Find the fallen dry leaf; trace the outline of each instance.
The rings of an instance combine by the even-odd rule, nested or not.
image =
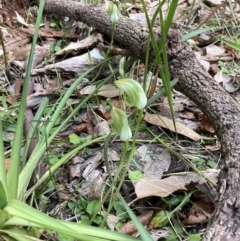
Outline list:
[[[135,156],[136,158],[140,158],[138,161],[143,167],[144,176],[150,177],[158,179],[162,179],[161,178],[164,172],[168,171],[169,167],[171,163],[171,156],[170,152],[166,149],[162,149],[164,150],[156,156],[158,157],[152,158],[151,156],[152,152],[147,149],[149,148],[145,145],[141,145],[137,150]]]
[[[200,201],[195,202],[190,209],[189,216],[184,219],[182,223],[185,225],[190,225],[202,223],[207,222],[209,219],[214,210],[214,207],[212,203],[202,200],[198,200]],[[206,215],[207,214],[209,215]]]
[[[237,90],[234,84],[234,80],[233,82],[232,79],[229,75],[223,74],[222,70],[221,70],[215,74],[214,78],[218,84],[219,83],[222,84],[222,85],[227,92],[231,93],[236,91]]]
[[[116,98],[112,98],[111,101],[112,106],[113,106],[122,110],[125,110],[125,104],[123,100],[118,98],[117,96]]]
[[[92,111],[88,105],[87,107],[87,114],[86,112],[87,118],[86,117],[87,125],[87,133],[92,136],[94,135],[94,129],[93,116],[94,118]]]
[[[103,120],[97,124],[94,128],[94,136],[98,136],[97,137],[110,134],[111,132],[111,128],[110,130],[109,123],[105,120]]]
[[[184,119],[195,120],[196,118],[195,114],[191,112],[185,112],[181,114],[179,114],[180,117]]]
[[[153,241],[157,241],[161,239],[160,238],[163,240],[166,240],[169,235],[169,231],[168,231],[167,227],[164,227],[160,229],[159,228],[157,229],[152,229],[148,230],[148,231],[151,236],[153,240]]]
[[[106,214],[106,213],[105,211],[101,211],[100,214],[103,216],[107,215],[107,223],[110,229],[110,230],[114,231],[115,230],[115,226],[117,223],[117,222],[122,218],[111,214]]]
[[[120,227],[120,231],[123,233],[131,235],[132,234],[136,233],[137,231],[136,225],[131,221],[128,221],[128,222],[124,224]],[[147,225],[150,221],[153,215],[153,211],[151,211],[153,210],[149,211],[145,213],[138,216],[138,220],[142,223],[143,226]]]
[[[56,69],[58,70],[59,74],[60,74],[64,77],[65,76],[69,78],[79,76],[84,73],[95,65],[100,63],[104,61],[104,57],[101,54],[99,48],[95,48],[90,51],[82,55],[74,57],[52,64],[47,65],[42,68],[34,69],[32,71],[32,76],[42,74],[56,74]],[[101,70],[101,74],[105,76],[109,76],[110,70],[107,68]],[[97,69],[95,69],[95,70],[97,74]]]
[[[27,44],[27,45],[19,47],[16,48],[11,51],[13,52],[10,52],[10,62],[14,60],[24,61],[29,55],[30,53],[31,48],[31,44]],[[42,48],[38,45],[36,45],[35,50],[35,52],[39,50],[40,49]]]
[[[206,47],[206,52],[208,56],[216,56],[223,55],[225,52],[225,48],[215,45],[210,45]]]
[[[183,178],[179,176],[172,176],[164,179],[158,180],[149,177],[145,177],[138,181],[135,187],[135,191],[138,198],[142,198],[152,196],[166,197],[178,190],[187,190],[185,187],[185,182]]]
[[[102,174],[102,171],[98,170],[100,169],[96,169],[91,172],[91,174],[87,177],[91,179],[90,180],[83,182],[81,186],[78,190],[80,196],[88,200],[91,200],[98,199],[101,197],[103,189],[105,178]]]
[[[11,159],[10,158],[6,158],[5,161],[5,167],[6,171],[8,171],[10,167]]]
[[[59,199],[62,200],[71,200],[71,195],[73,194],[69,194],[69,193],[64,186],[65,185],[60,184],[59,183],[56,187]]]
[[[192,40],[194,40],[196,42],[197,46],[206,46],[214,42],[215,41],[215,37],[214,39],[210,34],[204,33],[201,34],[193,37],[192,36]]]
[[[62,38],[64,37],[70,39],[77,39],[78,37],[78,35],[69,33],[64,32],[66,31],[61,30],[61,31],[50,28],[46,25],[45,26],[40,28],[38,32],[39,37],[46,38],[56,38],[54,37]],[[33,36],[35,31],[35,28],[33,26],[29,25],[28,24],[28,28],[18,28],[18,30],[25,34],[29,36]]]
[[[186,185],[189,185],[191,183],[198,183],[202,184],[206,182],[206,181],[203,177],[203,176],[211,181],[211,182],[216,184],[218,181],[219,170],[213,169],[208,169],[205,171],[201,172],[202,175],[195,173],[192,172],[183,174],[182,176],[184,179],[186,183]]]
[[[163,116],[158,115],[156,114],[152,114],[146,113],[144,117],[144,120],[149,123],[160,127],[169,129],[170,131],[175,132],[174,125],[172,120]],[[200,135],[194,131],[190,129],[184,125],[180,123],[176,122],[176,125],[177,133],[187,137],[192,140],[197,141],[205,139],[211,140],[209,139],[215,139],[213,138],[205,137]]]
[[[207,150],[214,151],[220,150],[221,145],[219,141],[217,141],[215,145],[205,145],[205,147]]]
[[[200,124],[201,125],[199,125],[201,129],[202,130],[207,132],[214,133],[215,131],[213,126],[209,119],[203,114],[202,113],[201,118],[202,119]]]
[[[76,132],[75,131],[79,132],[83,132],[83,131],[87,130],[87,128],[88,124],[85,122],[83,122],[77,125],[73,125],[71,129],[74,131],[72,133]]]
[[[214,183],[217,183],[217,178],[219,171],[214,169],[208,169],[207,171],[203,172],[202,171],[202,176],[196,173],[187,173],[182,175],[172,176],[162,179],[161,180],[148,177],[145,177],[136,183],[135,190],[137,197],[140,198],[152,196],[157,196],[164,197],[168,196],[174,192],[178,190],[187,190],[185,187],[191,183],[202,183],[206,182],[203,176],[209,179]]]
[[[71,181],[75,178],[80,178],[82,174],[83,169],[82,166],[85,161],[86,160],[79,156],[74,156],[70,162],[68,166],[68,170],[69,180],[71,180]]]
[[[223,81],[223,76],[222,78],[223,74],[222,70],[221,70],[219,71],[215,74],[214,79],[215,79],[217,83],[222,83]]]
[[[28,27],[28,25],[22,16],[19,15],[18,12],[15,11],[17,18],[16,18],[19,23],[27,27]]]
[[[95,46],[100,42],[104,42],[102,34],[98,33],[94,33],[80,41],[76,42],[72,42],[67,46],[54,54],[55,55],[57,56],[67,54],[70,52],[75,51],[73,52],[79,51],[83,49],[89,49]]]

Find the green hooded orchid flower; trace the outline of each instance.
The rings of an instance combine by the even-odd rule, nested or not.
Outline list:
[[[128,106],[134,106],[138,108],[136,109],[142,109],[146,106],[147,102],[147,98],[145,93],[141,85],[136,81],[132,79],[121,79],[114,82],[116,86],[124,92],[126,99],[125,97],[125,101]]]
[[[111,22],[114,24],[116,24],[117,20],[118,22],[119,17],[119,13],[120,13],[118,8],[114,3],[110,2],[108,6],[107,12],[109,17],[110,17]]]
[[[112,123],[111,126],[113,131],[121,137],[119,138],[123,141],[126,141],[130,139],[132,137],[132,133],[128,123],[128,121],[126,113],[120,109],[113,107],[110,113],[112,119]]]

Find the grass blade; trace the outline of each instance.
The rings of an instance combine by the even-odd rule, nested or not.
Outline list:
[[[7,177],[8,192],[9,196],[9,200],[16,199],[17,197],[18,183],[18,179],[20,168],[20,158],[21,160],[20,152],[23,134],[23,127],[25,115],[27,93],[30,80],[34,52],[38,36],[39,26],[40,26],[45,0],[41,0],[40,3],[37,17],[37,21],[36,25],[30,53],[29,58],[23,89],[22,95],[19,112],[19,117],[17,123],[17,127],[15,137],[13,143],[13,145],[11,157],[11,162]]]
[[[102,240],[123,241],[135,241],[139,240],[139,239],[119,233],[114,232],[112,231],[86,225],[79,223],[74,223],[58,220],[51,217],[21,202],[16,200],[12,200],[5,209],[7,211],[11,214],[28,221],[36,224],[50,230],[56,231],[63,234],[67,235],[71,237],[85,241],[94,240]]]
[[[0,209],[3,209],[4,207],[8,202],[7,182],[6,173],[5,161],[4,150],[3,139],[3,135],[0,135],[0,201]],[[0,118],[0,130],[2,134],[2,122]]]

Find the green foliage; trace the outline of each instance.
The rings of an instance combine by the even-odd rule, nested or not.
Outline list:
[[[218,169],[219,168],[217,163],[215,161],[209,160],[208,162],[207,160],[207,165],[211,168]]]
[[[61,241],[74,241],[74,238],[70,237],[67,235],[66,235],[59,233],[58,236],[58,240]]]
[[[160,228],[166,226],[168,224],[169,220],[170,213],[167,211],[161,211],[157,213],[152,220],[150,224],[153,228]]]
[[[92,137],[89,135],[86,137],[80,137],[74,133],[73,133],[69,135],[69,141],[73,144],[80,144],[82,143],[91,141]]]
[[[62,48],[62,40],[61,40],[57,41],[57,42],[54,47],[54,52],[57,52],[61,50]]]
[[[139,171],[131,171],[130,170],[129,175],[130,180],[135,181],[139,181],[142,177],[143,179],[143,174]]]
[[[155,53],[156,58],[154,64],[157,69],[161,69],[160,74],[163,81],[164,87],[167,97],[171,112],[171,114],[173,121],[175,129],[176,129],[174,114],[172,97],[170,79],[170,75],[168,63],[167,51],[167,47],[165,43],[167,42],[167,34],[169,30],[176,8],[178,4],[178,1],[171,1],[169,4],[168,13],[165,20],[164,18],[163,20],[162,10],[161,8],[165,1],[162,1],[158,8],[156,10],[151,21],[150,20],[149,16],[147,11],[145,2],[142,0],[141,1],[146,18],[149,32],[149,42],[148,51],[151,43]],[[161,40],[159,46],[155,38],[155,36],[152,28],[157,16],[159,16],[161,29]],[[148,56],[147,56],[145,64],[145,66],[148,66]]]
[[[180,195],[175,195],[171,197],[162,197],[162,200],[169,205],[170,208],[177,205],[183,201],[184,200],[184,196]]]
[[[90,225],[91,223],[91,221],[88,215],[82,215],[81,218],[81,223],[84,224]]]
[[[65,120],[61,122],[61,114],[68,100],[78,85],[94,68],[90,69],[76,80],[67,91],[51,108],[47,107],[48,101],[44,99],[36,114],[28,137],[25,144],[25,153],[21,164],[20,150],[22,143],[22,129],[26,104],[26,90],[30,76],[34,46],[36,42],[37,32],[41,17],[39,17],[33,44],[20,107],[20,113],[17,126],[9,125],[12,111],[7,105],[5,97],[0,97],[6,111],[0,114],[7,122],[0,121],[0,130],[5,127],[14,132],[17,130],[11,157],[12,163],[8,174],[6,174],[4,160],[5,160],[3,143],[4,137],[0,136],[0,234],[7,240],[30,240],[34,237],[38,238],[41,229],[56,231],[58,235],[58,240],[64,241],[81,240],[118,240],[131,241],[139,239],[107,230],[90,226],[91,222],[104,226],[109,213],[114,208],[121,221],[125,221],[130,218],[134,223],[143,240],[153,240],[120,194],[119,191],[128,173],[129,178],[134,181],[141,179],[143,175],[140,171],[129,172],[129,168],[136,150],[137,135],[142,126],[143,110],[154,102],[166,92],[173,116],[171,88],[177,83],[177,79],[170,81],[166,44],[167,34],[171,24],[178,1],[170,1],[167,17],[163,19],[161,7],[165,0],[160,3],[152,21],[148,17],[144,0],[141,1],[146,15],[150,33],[148,50],[151,42],[157,57],[153,66],[153,72],[158,73],[159,69],[165,87],[147,101],[146,93],[146,76],[148,69],[148,56],[146,57],[144,87],[131,78],[125,76],[126,58],[120,60],[119,70],[114,71],[100,83],[92,94],[83,99]],[[76,146],[66,154],[55,156],[48,153],[49,170],[28,190],[28,184],[36,166],[45,152],[52,152],[47,149],[57,135],[66,124],[90,99],[99,89],[103,85],[112,79],[116,79],[115,74],[119,71],[121,79],[114,82],[123,92],[125,104],[138,108],[133,114],[131,121],[133,127],[131,131],[128,117],[124,111],[113,107],[111,111],[113,131],[120,136],[121,140],[125,141],[118,167],[113,177],[108,164],[106,164],[111,183],[108,187],[101,200],[94,200],[90,202],[82,198],[72,201],[68,201],[68,207],[73,215],[81,215],[79,223],[66,222],[54,219],[24,203],[31,199],[37,188],[46,183],[48,189],[42,195],[55,188],[53,182],[48,180],[55,171],[81,150],[90,151],[87,147],[105,140],[104,155],[105,164],[108,160],[108,148],[111,135],[93,139],[89,136],[83,138],[73,134],[68,135],[70,143]],[[160,211],[152,221],[153,227],[167,227],[170,234],[166,240],[177,240],[177,234],[183,233],[179,221],[173,218],[174,213],[187,203],[192,193],[184,197],[178,195],[161,199],[169,205],[169,211]],[[110,3],[107,11],[112,22],[113,30],[111,42],[112,47],[115,28],[120,14],[116,4]],[[160,46],[154,37],[152,29],[153,22],[158,15],[161,22],[162,40]],[[28,161],[26,155],[32,136],[38,129],[38,144]],[[59,40],[56,45],[52,47],[52,53],[58,51],[62,48],[63,40]],[[105,215],[101,216],[99,212],[107,200],[109,205]],[[202,29],[184,36],[183,40],[207,30]],[[199,240],[200,235],[189,235],[189,240]],[[50,116],[49,121],[43,124],[42,120],[43,116]],[[158,140],[163,146],[169,149],[165,143],[155,136],[153,140]],[[51,27],[60,28],[59,22],[52,22]],[[208,166],[214,166],[215,162],[207,161]],[[167,226],[172,218],[172,227]],[[110,60],[106,54],[106,64]],[[40,7],[38,16],[42,16]],[[40,6],[44,6],[43,0]],[[199,158],[197,162],[202,163]],[[111,104],[111,100],[106,102]]]
[[[116,201],[115,203],[114,201],[114,208],[116,211],[116,215],[121,218],[122,221],[126,221],[129,217],[129,215],[127,214],[125,209],[123,205],[120,201]]]
[[[184,41],[188,41],[187,40],[192,38],[193,37],[194,37],[203,33],[205,33],[209,31],[214,30],[222,29],[224,27],[206,27],[208,28],[197,29],[199,30],[192,31],[182,36],[182,40]]]
[[[165,238],[164,240],[169,241],[177,241],[178,239],[178,237],[176,233],[172,227],[168,227],[168,230],[169,234],[166,240]]]
[[[56,136],[66,124],[79,110],[99,89],[103,85],[111,79],[118,71],[115,71],[99,84],[95,91],[84,99],[71,113],[62,123],[59,122],[61,113],[65,107],[70,96],[85,76],[92,72],[93,68],[89,70],[77,79],[62,97],[54,104],[52,108],[47,108],[48,101],[44,98],[37,112],[32,123],[32,128],[29,132],[25,145],[25,153],[22,158],[19,151],[22,147],[23,133],[23,125],[26,105],[27,87],[29,83],[34,50],[38,35],[38,30],[40,25],[43,7],[45,1],[41,1],[40,4],[35,34],[34,33],[33,43],[29,59],[28,66],[21,99],[19,113],[17,117],[17,123],[16,132],[11,151],[11,162],[9,171],[7,172],[5,166],[5,160],[3,140],[3,136],[0,137],[0,230],[0,234],[5,240],[13,241],[17,240],[24,241],[39,238],[39,229],[51,230],[57,232],[61,240],[71,240],[75,239],[88,240],[118,240],[127,241],[140,240],[135,238],[122,234],[82,224],[88,220],[83,218],[82,223],[72,223],[54,219],[25,203],[38,187],[46,181],[49,183],[49,179],[54,172],[71,157],[80,150],[88,146],[105,138],[104,136],[92,140],[88,137],[83,140],[73,137],[72,139],[78,146],[65,155],[59,158],[57,162],[52,161],[50,168],[39,180],[39,181],[28,190],[28,185],[31,177],[40,159]],[[100,204],[97,200],[86,204],[81,199],[81,205],[69,203],[72,211],[75,209],[79,212],[82,208],[91,215],[96,214]],[[31,156],[27,159],[26,154],[32,137],[36,130],[38,131],[38,143]],[[50,120],[42,125],[42,118],[47,111]],[[102,217],[98,215],[92,220],[98,224],[102,222]],[[0,132],[6,122],[2,122],[2,117],[0,120]],[[3,112],[6,118],[7,112]],[[6,101],[2,98],[3,104]],[[21,227],[27,227],[26,229]]]
[[[230,63],[226,62],[218,61],[218,64],[224,75],[225,74],[235,76],[237,76],[240,70],[240,65],[236,62],[228,62]]]
[[[190,234],[188,238],[188,241],[199,241],[203,238],[198,234]]]
[[[214,168],[212,169],[217,169],[219,168],[217,163],[215,161],[211,160],[206,160],[200,157],[194,156],[196,157],[193,157],[191,161],[193,162],[191,163],[196,163],[197,167],[202,170],[206,170],[207,167]]]
[[[84,200],[86,199],[80,198],[75,201],[69,201],[68,203],[68,207],[71,209],[72,213],[72,214],[76,215],[81,213],[82,211],[86,211],[88,203],[88,201]]]
[[[24,225],[28,220],[29,226],[42,227],[49,230],[54,230],[70,237],[78,239],[81,238],[81,240],[86,241],[90,239],[99,240],[114,240],[118,241],[131,240],[136,240],[136,239],[119,233],[115,233],[109,230],[104,230],[99,228],[86,225],[82,224],[72,223],[51,218],[45,214],[17,200],[13,200],[6,206],[4,210],[6,210],[9,214],[20,218],[18,224],[19,225]],[[11,224],[11,219],[5,224],[6,225]]]
[[[101,206],[101,204],[99,200],[94,200],[90,202],[87,206],[87,212],[90,214],[88,215],[93,215],[98,213],[98,211]]]

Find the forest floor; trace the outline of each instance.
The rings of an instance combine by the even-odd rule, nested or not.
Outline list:
[[[36,123],[36,136],[49,140],[48,124],[68,90],[77,78],[93,67],[101,63],[105,65],[86,75],[70,96],[58,115],[49,133],[53,133],[63,122],[65,123],[37,163],[35,173],[28,187],[30,189],[41,180],[34,193],[33,206],[55,218],[99,226],[106,225],[112,230],[117,230],[137,237],[138,233],[129,216],[126,212],[114,188],[119,187],[119,192],[151,235],[154,240],[200,240],[214,209],[215,186],[218,180],[219,164],[221,160],[220,145],[211,123],[196,105],[184,95],[172,89],[172,100],[176,130],[167,96],[163,95],[145,109],[142,120],[136,135],[137,121],[136,109],[127,106],[121,92],[114,83],[120,76],[115,74],[92,96],[93,91],[121,65],[121,59],[128,54],[126,49],[122,49],[121,43],[111,43],[111,39],[84,24],[65,17],[46,15],[42,20],[32,66],[31,79],[33,86],[27,97],[27,107],[35,116],[43,99],[47,98],[49,103]],[[219,6],[217,1],[194,1],[180,0],[175,12],[174,27],[179,29],[186,41],[192,48],[202,65],[216,79],[216,84],[221,84],[239,103],[240,69],[239,35],[237,28],[240,11],[233,13],[228,3]],[[1,47],[0,70],[0,89],[1,93],[0,112],[3,125],[2,135],[4,143],[5,165],[7,170],[11,161],[12,142],[15,136],[26,69],[35,29],[36,9],[35,5],[28,9],[15,9],[15,15],[1,15],[1,27],[7,58]],[[145,65],[136,60],[124,73],[126,79],[133,79],[146,85],[147,99],[151,98],[163,88],[163,83],[158,73],[149,72],[144,76]],[[121,109],[127,115],[133,138],[128,139],[127,146],[119,137],[111,131],[111,107]],[[146,22],[140,2],[119,2],[118,7],[122,13],[137,21]],[[153,16],[159,2],[146,2],[149,17]],[[54,233],[50,236],[43,233],[47,240],[69,240]],[[46,179],[42,179],[47,171],[55,169]],[[164,15],[169,6],[166,2],[162,7]],[[31,130],[31,124],[25,130],[25,138]],[[36,146],[33,142],[33,148],[29,150],[26,161]],[[22,147],[26,146],[26,138],[22,139]],[[136,147],[136,151],[131,156],[131,150]],[[79,110],[74,113],[75,108],[80,105]],[[72,116],[66,123],[64,122],[71,114]],[[23,162],[21,168],[27,164]],[[80,146],[79,151],[74,151]]]

